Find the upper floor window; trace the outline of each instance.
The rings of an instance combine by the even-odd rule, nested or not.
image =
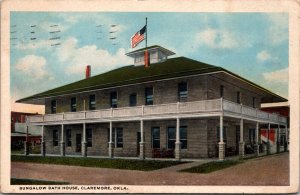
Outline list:
[[[92,128],[88,128],[86,129],[87,141],[87,147],[92,147],[92,139],[93,133],[92,132]]]
[[[56,100],[52,100],[51,103],[51,114],[55,114],[57,110],[57,104]]]
[[[117,108],[117,93],[118,92],[114,91],[110,93],[110,99],[111,107],[113,108]]]
[[[220,97],[223,98],[224,96],[224,86],[222,84],[220,87]]]
[[[58,146],[58,130],[56,129],[57,130],[53,130],[53,146]]]
[[[158,127],[153,127],[152,130],[152,148],[160,148],[160,128]]]
[[[67,129],[66,132],[66,143],[68,147],[71,147],[72,145],[72,138],[71,129]]]
[[[96,108],[96,100],[95,95],[90,95],[89,98],[89,110],[95,110]]]
[[[76,97],[72,97],[71,100],[71,112],[76,112],[77,108],[77,102]]]
[[[252,107],[255,108],[256,108],[256,98],[254,96],[252,99]]]
[[[181,101],[186,101],[188,96],[187,84],[186,82],[182,82],[178,84],[178,100]]]
[[[137,95],[138,94],[134,93],[130,95],[129,100],[129,106],[136,106],[137,104]]]
[[[241,94],[239,90],[237,93],[236,100],[239,105],[241,102]]]
[[[153,87],[146,87],[145,90],[145,105],[153,105]]]

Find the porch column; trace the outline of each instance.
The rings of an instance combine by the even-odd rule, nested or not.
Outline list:
[[[42,125],[41,136],[41,140],[42,138],[41,143],[41,155],[44,156],[45,156],[46,152],[45,144],[44,131],[44,125]]]
[[[278,123],[278,128],[276,132],[277,132],[276,137],[276,152],[279,153],[280,151],[280,126]]]
[[[109,122],[110,126],[109,131],[110,129],[109,136],[109,146],[108,150],[109,148],[108,154],[109,152],[109,157],[112,158],[113,158],[113,151],[114,147],[113,144],[113,140],[112,135],[113,137],[112,129],[113,131],[112,125],[112,121]]]
[[[25,154],[26,156],[29,155],[29,141],[28,132],[28,128],[29,128],[27,124],[26,127],[26,139],[24,143]]]
[[[139,144],[140,144],[140,157],[141,159],[145,159],[145,149],[144,134],[144,127],[143,120],[141,120],[140,123],[141,140]]]
[[[255,149],[254,147],[255,151],[256,156],[259,156],[259,124],[260,123],[256,122],[256,126],[255,139]]]
[[[178,160],[182,159],[181,158],[181,149],[180,134],[180,121],[179,117],[177,117],[176,122],[176,135],[175,150],[175,158]]]
[[[245,145],[243,137],[243,132],[244,134],[243,130],[244,132],[243,125],[243,119],[241,119],[240,122],[240,135],[239,150],[239,154],[240,158],[244,158],[245,152]]]
[[[82,147],[82,156],[85,157],[87,156],[87,149],[86,134],[86,123],[83,123],[83,132]]]
[[[271,153],[270,148],[271,150],[270,139],[269,141],[270,137],[270,125],[271,125],[269,122],[268,126],[268,130],[267,134],[268,132],[267,137],[267,154],[270,154]]]
[[[219,160],[224,160],[225,158],[225,144],[223,140],[223,115],[221,115],[220,118],[220,133],[219,131],[220,136],[220,140],[218,144],[219,146]]]
[[[64,139],[65,141],[64,136],[64,126],[62,123],[61,128],[61,143],[60,141],[61,147],[60,148],[61,156],[65,156],[65,144]]]
[[[288,134],[287,125],[285,125],[285,138],[284,142],[285,140],[284,147],[284,148],[285,153],[288,149]]]

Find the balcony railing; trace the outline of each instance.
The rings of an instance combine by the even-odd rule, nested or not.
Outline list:
[[[287,119],[286,118],[273,113],[269,113],[250,107],[235,103],[227,100],[219,99],[213,100],[207,100],[191,102],[185,102],[165,104],[144,106],[129,107],[117,108],[105,109],[90,111],[71,112],[54,114],[50,114],[34,116],[30,116],[27,118],[27,122],[32,123],[40,123],[47,122],[79,120],[98,119],[129,118],[135,117],[160,116],[165,116],[187,114],[199,114],[214,113],[218,114],[223,112],[225,116],[228,114],[260,120],[268,121],[276,123],[286,123]]]

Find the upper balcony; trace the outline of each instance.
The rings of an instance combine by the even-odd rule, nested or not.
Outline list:
[[[191,102],[182,102],[156,105],[144,106],[128,107],[105,109],[90,111],[71,112],[54,114],[39,115],[27,117],[27,125],[40,125],[63,124],[89,123],[98,122],[121,121],[153,120],[158,119],[162,119],[185,118],[204,117],[219,116],[223,114],[224,117],[242,118],[246,120],[256,121],[262,123],[269,123],[287,125],[287,118],[274,113],[268,113],[255,108],[246,106],[222,99],[215,99],[213,100],[207,100]]]

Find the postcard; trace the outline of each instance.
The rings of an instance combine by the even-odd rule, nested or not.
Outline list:
[[[286,0],[270,1],[195,1],[120,0],[116,1],[100,0],[66,0],[58,1],[4,0],[1,5],[1,191],[7,193],[294,193],[299,190],[299,37],[299,2]]]

